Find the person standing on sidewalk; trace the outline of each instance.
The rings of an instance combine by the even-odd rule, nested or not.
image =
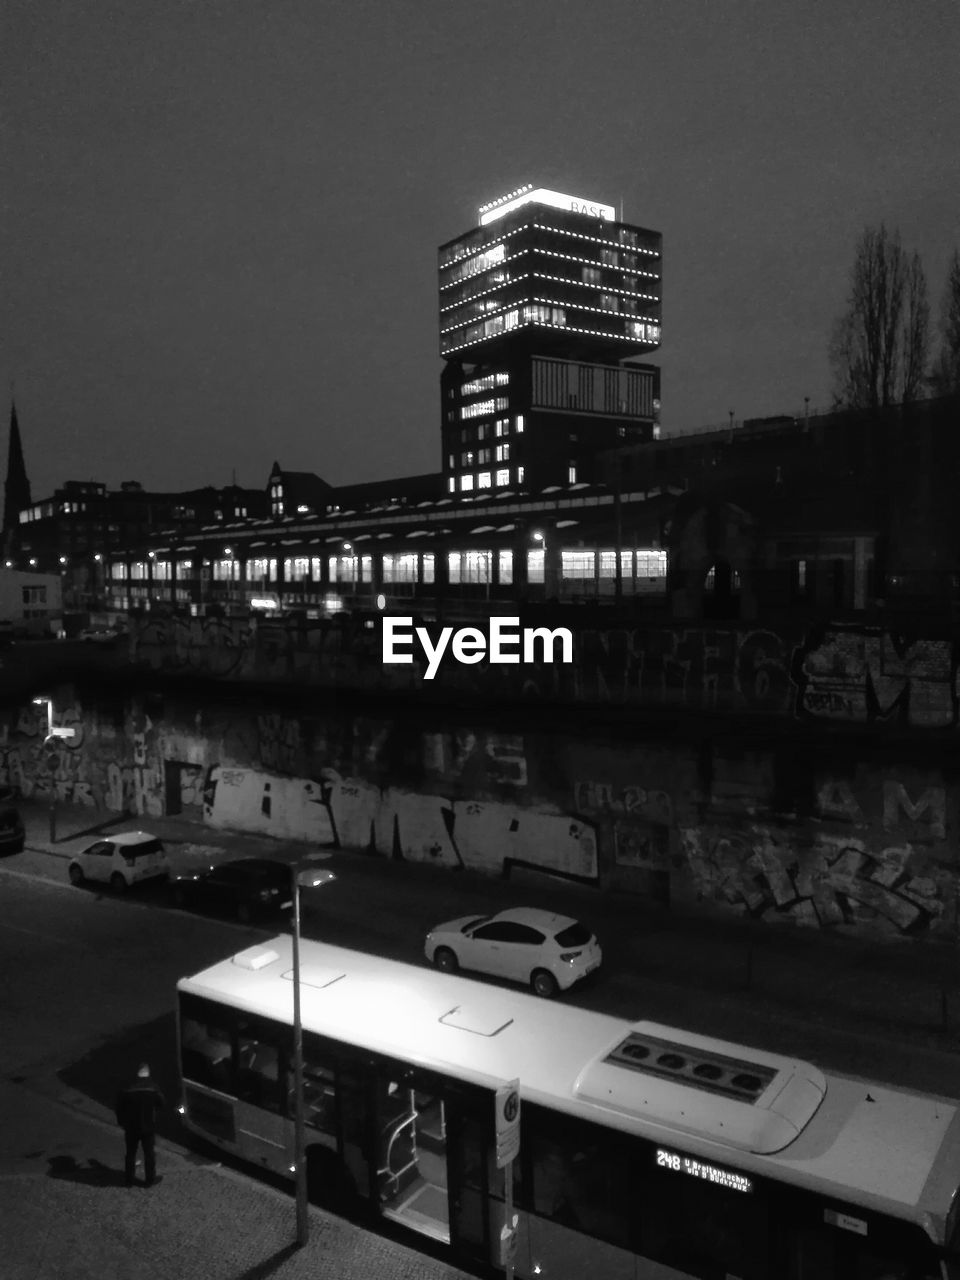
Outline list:
[[[144,1063],[139,1066],[136,1080],[119,1092],[115,1110],[118,1123],[124,1131],[125,1141],[125,1180],[128,1187],[133,1186],[138,1146],[143,1148],[145,1183],[148,1188],[156,1183],[155,1141],[157,1121],[165,1105],[163,1094],[152,1080],[149,1065]]]

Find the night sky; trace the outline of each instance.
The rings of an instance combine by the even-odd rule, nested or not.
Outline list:
[[[6,0],[0,19],[0,308],[0,385],[14,390],[34,499],[68,479],[129,480],[160,490],[230,482],[262,487],[275,457],[287,469],[316,471],[335,485],[440,469],[436,246],[475,226],[477,205],[528,182],[621,206],[624,219],[664,234],[664,319],[662,413],[664,433],[749,417],[828,406],[830,389],[826,350],[831,322],[843,305],[855,243],[865,224],[887,221],[924,260],[935,321],[949,257],[960,238],[960,7],[955,0],[727,0],[581,0],[261,0]]]

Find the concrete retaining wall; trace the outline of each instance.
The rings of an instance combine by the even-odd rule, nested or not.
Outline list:
[[[924,764],[904,748],[866,755],[827,739],[802,743],[782,736],[758,747],[723,738],[696,743],[625,740],[615,744],[579,733],[498,732],[465,723],[438,733],[400,723],[340,714],[296,715],[248,703],[203,706],[138,696],[110,701],[65,688],[54,691],[55,723],[73,725],[75,735],[44,748],[45,708],[30,705],[0,714],[0,779],[31,795],[129,812],[144,818],[183,810],[216,825],[501,875],[516,863],[597,883],[605,890],[649,896],[680,909],[690,904],[767,921],[885,936],[956,934],[959,773],[943,757]]]

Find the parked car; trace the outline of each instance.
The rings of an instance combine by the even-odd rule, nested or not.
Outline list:
[[[22,817],[16,805],[13,791],[8,788],[0,788],[0,853],[19,853],[24,849],[25,831]]]
[[[120,636],[117,631],[107,628],[92,627],[83,629],[77,634],[76,639],[85,642],[107,644],[116,642]]]
[[[460,968],[473,970],[527,984],[540,996],[551,997],[559,990],[565,990],[599,967],[602,957],[601,949],[591,929],[573,918],[534,908],[513,908],[491,915],[461,917],[436,926],[426,937],[425,950],[426,958],[442,970],[453,972]]]
[[[69,878],[73,884],[79,886],[88,881],[108,884],[118,893],[147,880],[169,877],[170,868],[162,841],[152,834],[142,831],[117,833],[94,842],[73,858],[68,867]]]
[[[267,859],[245,858],[225,861],[195,873],[185,872],[177,874],[171,882],[173,897],[177,905],[230,913],[243,923],[257,917],[292,908],[292,890],[291,871],[288,865]]]

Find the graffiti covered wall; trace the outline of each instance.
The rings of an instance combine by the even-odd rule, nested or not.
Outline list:
[[[189,808],[209,824],[378,856],[506,875],[519,866],[645,897],[681,909],[691,906],[783,924],[893,937],[951,934],[957,929],[957,831],[960,775],[943,752],[924,765],[902,747],[868,755],[807,734],[802,742],[782,734],[742,742],[721,735],[694,742],[631,731],[615,743],[574,727],[569,732],[501,731],[462,722],[442,731],[370,716],[269,710],[255,699],[196,707],[173,697],[83,698],[70,688],[55,691],[55,722],[74,728],[73,736],[45,745],[45,709],[31,705],[0,717],[0,780],[23,794],[150,818]]]
[[[131,654],[134,664],[169,674],[379,691],[416,689],[425,695],[478,697],[530,695],[589,704],[611,704],[797,718],[808,721],[926,729],[959,727],[958,675],[960,644],[956,639],[905,637],[877,627],[838,625],[809,631],[699,625],[583,630],[575,634],[574,661],[570,666],[522,664],[516,667],[443,663],[435,681],[424,685],[421,664],[383,665],[376,631],[350,629],[324,621],[263,620],[255,622],[209,618],[160,618],[132,623]],[[285,769],[298,748],[272,713],[264,714],[264,765]]]

